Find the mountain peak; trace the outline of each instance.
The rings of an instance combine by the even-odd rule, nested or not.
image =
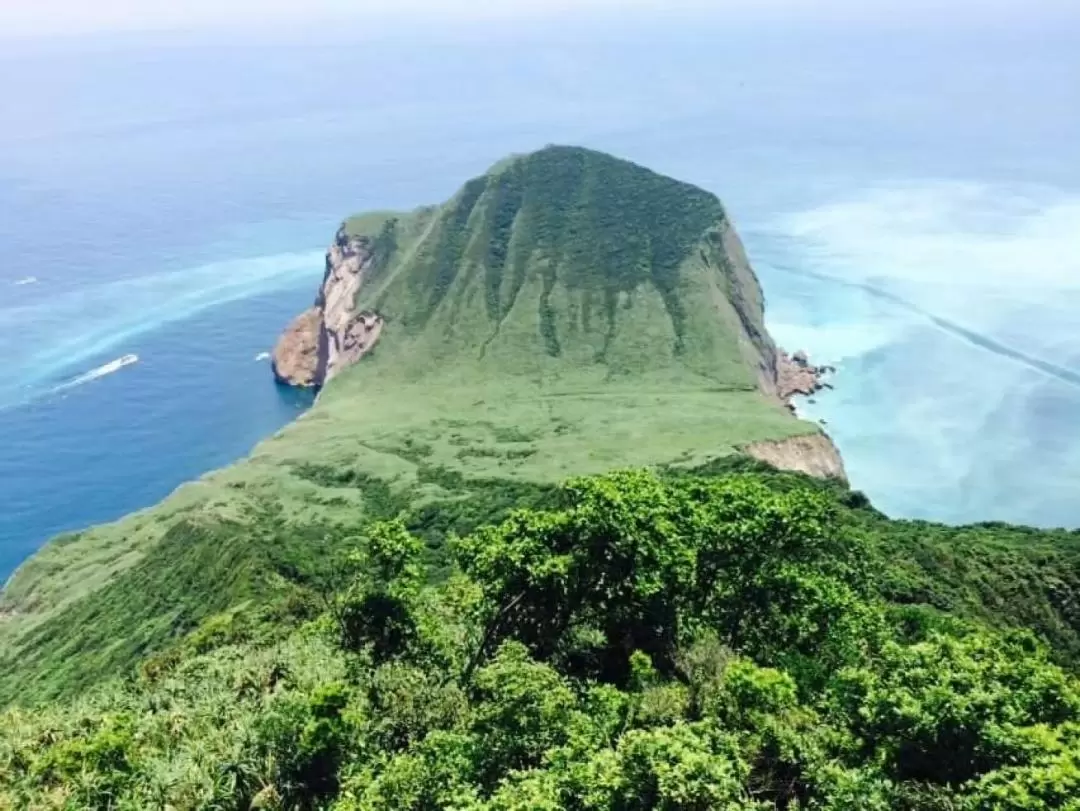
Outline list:
[[[573,146],[549,146],[535,152],[511,156],[467,183],[442,207],[387,217],[352,219],[357,234],[363,221],[372,241],[383,245],[357,300],[357,309],[377,313],[387,322],[379,353],[393,355],[398,372],[413,369],[415,376],[453,370],[453,375],[542,374],[554,380],[564,378],[574,369],[602,376],[658,374],[668,379],[690,377],[727,389],[750,389],[771,378],[776,353],[763,328],[761,292],[718,198],[712,193],[601,152]]]

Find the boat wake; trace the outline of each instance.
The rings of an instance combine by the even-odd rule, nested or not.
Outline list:
[[[32,296],[0,296],[0,352],[4,374],[0,382],[0,411],[51,392],[58,383],[63,384],[101,358],[116,357],[141,336],[224,304],[308,284],[313,272],[324,263],[322,251],[311,250],[214,261],[201,265],[80,286],[31,302]],[[0,288],[11,289],[15,281],[0,280]],[[46,284],[43,278],[33,287],[18,288],[28,291]]]
[[[37,283],[38,279],[33,276],[29,276],[18,280],[14,282],[14,286],[24,286],[33,284]]]
[[[132,354],[127,354],[76,377],[54,388],[54,392],[63,391],[77,387],[114,373],[139,361],[138,355]]]

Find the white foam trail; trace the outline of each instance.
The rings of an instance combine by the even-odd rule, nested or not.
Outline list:
[[[77,368],[79,364],[102,355],[137,336],[194,315],[209,308],[307,282],[316,284],[324,261],[322,251],[307,251],[214,262],[180,271],[158,273],[61,291],[43,301],[7,307],[0,305],[0,358],[4,359],[5,378],[0,383],[0,408],[22,402],[51,389],[51,382]]]
[[[1080,351],[1075,314],[1080,304],[1080,197],[1042,188],[995,186],[949,182],[905,183],[871,190],[857,196],[784,217],[771,230],[795,245],[797,270],[823,274],[856,285],[865,285],[913,304],[930,313],[1030,355],[1057,358]]]
[[[269,352],[262,352],[255,356],[255,361],[259,362],[264,361],[270,359],[271,356]]]
[[[135,364],[140,360],[137,354],[128,354],[102,365],[83,374],[54,388],[54,392],[67,390],[115,373],[126,367]]]
[[[22,286],[34,284],[38,282],[37,278],[33,276],[29,276],[18,280],[14,282],[14,286]]]

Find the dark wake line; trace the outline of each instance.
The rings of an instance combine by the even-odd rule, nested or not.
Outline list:
[[[927,311],[916,304],[895,294],[866,283],[851,281],[820,273],[773,265],[774,269],[794,275],[812,278],[821,281],[859,290],[921,316],[943,330],[977,347],[1022,364],[1069,385],[1080,388],[1080,373],[1028,354]]]

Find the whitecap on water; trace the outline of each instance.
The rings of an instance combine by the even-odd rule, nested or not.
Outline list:
[[[254,360],[257,362],[261,362],[270,359],[271,356],[269,352],[262,352],[255,356]]]
[[[24,286],[34,284],[38,282],[37,278],[33,276],[28,276],[15,281],[13,284],[16,286]]]
[[[1080,199],[1044,190],[1014,190],[971,184],[936,183],[918,186],[910,184],[868,192],[852,200],[827,205],[787,217],[778,227],[792,237],[802,254],[797,270],[826,284],[844,284],[883,303],[889,319],[932,325],[985,351],[1080,386],[1080,370],[1056,370],[1061,357],[1080,350],[1075,314],[1080,304]]]

